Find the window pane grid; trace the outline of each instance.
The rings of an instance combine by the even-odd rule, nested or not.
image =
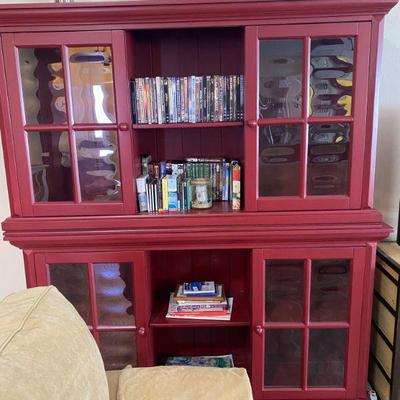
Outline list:
[[[350,196],[351,157],[353,125],[353,100],[354,80],[353,71],[355,52],[355,37],[343,37],[339,35],[337,37],[321,38],[306,36],[301,40],[302,63],[301,80],[302,89],[301,102],[301,115],[274,115],[273,110],[266,109],[266,104],[260,92],[259,117],[258,122],[260,139],[261,127],[280,125],[298,125],[301,130],[298,193],[278,193],[270,194],[272,190],[263,187],[262,179],[259,183],[259,197],[298,197],[302,199],[313,198],[317,196]],[[327,145],[319,150],[328,153],[323,156],[310,158],[310,145],[309,135],[311,126],[315,130],[316,124],[338,128],[341,123],[350,126],[350,132],[347,146]],[[260,58],[260,86],[268,77],[268,73],[262,78],[262,68],[274,61],[275,44],[279,42],[293,52],[294,43],[300,39],[267,39],[260,40],[261,58],[264,51],[264,59]],[[315,99],[321,102],[318,106],[323,112],[313,112],[312,104]],[[343,104],[335,104],[329,109],[329,101],[343,98]],[[311,89],[313,84],[317,85],[318,93]],[[288,186],[292,185],[287,181],[283,181],[281,185]],[[268,88],[264,95],[268,98]],[[331,151],[342,154],[330,154]],[[268,61],[268,48],[270,53]],[[263,106],[265,111],[261,112]],[[271,87],[275,86],[270,82]]]
[[[64,161],[65,173],[69,172],[71,182],[66,187],[69,192],[68,196],[56,196],[48,195],[49,190],[44,186],[44,193],[38,191],[38,182],[46,178],[45,173],[38,171],[38,167],[33,168],[31,153],[32,200],[36,202],[53,204],[54,200],[81,204],[83,200],[81,190],[75,132],[84,131],[107,130],[114,131],[118,137],[118,124],[116,118],[114,71],[112,64],[112,49],[111,44],[99,46],[86,46],[76,47],[59,43],[54,45],[46,45],[34,47],[18,46],[21,81],[21,92],[24,103],[23,119],[25,132],[29,134],[40,132],[55,134],[65,133],[68,137],[53,151],[60,151]],[[92,112],[90,118],[74,116],[73,107],[73,89],[88,97],[90,107],[82,107],[75,109],[76,114]],[[119,175],[116,180],[118,196],[111,196],[111,200],[122,201],[121,181]],[[84,80],[81,75],[85,73],[91,77],[93,72],[96,78]],[[94,56],[100,57],[103,53],[104,60],[102,64]],[[71,72],[71,67],[75,70],[74,81]],[[108,196],[103,198],[100,202],[108,201]],[[76,57],[84,57],[78,61]],[[118,138],[114,143],[118,146]],[[96,202],[97,198],[89,201]],[[102,171],[96,171],[97,175]]]
[[[264,379],[264,386],[268,388],[278,387],[295,390],[296,387],[303,390],[334,389],[346,389],[346,381],[347,361],[346,357],[349,339],[349,329],[350,325],[348,321],[311,321],[311,302],[313,279],[313,261],[325,261],[318,259],[304,259],[304,292],[303,299],[304,303],[303,318],[302,322],[269,321],[265,320],[263,325],[265,332],[265,355],[266,369]],[[268,347],[271,340],[276,340],[285,332],[297,332],[301,332],[302,352],[299,365],[301,377],[301,382],[294,377],[294,381],[289,384],[283,383],[279,385],[272,384],[275,375],[267,371],[275,361],[266,360],[269,352],[280,352],[279,348],[274,350]],[[325,378],[324,369],[330,368],[335,365],[338,372],[331,379]],[[348,260],[350,271],[348,278],[347,291],[351,286],[353,275],[352,261]],[[268,263],[285,263],[281,260],[266,260],[264,268],[268,270]],[[347,309],[350,309],[350,292],[347,298]],[[332,261],[335,266],[340,260],[326,259]],[[269,312],[265,310],[263,315],[267,316]],[[315,342],[317,335],[321,340]],[[266,272],[266,285],[268,277],[268,272]],[[324,341],[325,336],[331,339]],[[275,379],[280,379],[278,375]]]

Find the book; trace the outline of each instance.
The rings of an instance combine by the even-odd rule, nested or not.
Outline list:
[[[174,366],[180,365],[183,366],[211,367],[218,368],[233,368],[234,366],[232,353],[227,355],[209,356],[177,356],[167,357],[165,365]]]
[[[198,296],[194,297],[185,295],[183,291],[183,285],[177,285],[176,292],[175,290],[174,298],[178,303],[181,302],[190,302],[195,301],[199,302],[203,301],[210,302],[221,302],[225,301],[225,296],[223,288],[223,286],[217,284],[216,287],[216,291],[214,296]]]
[[[146,184],[148,176],[146,175],[144,176],[139,176],[136,180],[137,195],[138,197],[139,211],[142,212],[148,211],[148,202],[147,197]]]
[[[237,161],[232,161],[231,165],[232,167],[232,209],[235,210],[240,210],[241,206],[241,170],[240,166]]]
[[[188,296],[215,295],[216,293],[216,289],[214,281],[193,281],[191,282],[187,282],[183,283],[183,293]]]
[[[170,296],[166,318],[177,319],[185,319],[208,320],[213,320],[230,321],[231,317],[233,305],[233,297],[227,298],[228,305],[228,309],[219,311],[207,310],[196,311],[188,312],[178,311],[177,306],[178,305],[174,298],[174,293],[171,293]]]

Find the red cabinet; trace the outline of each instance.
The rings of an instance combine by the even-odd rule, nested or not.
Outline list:
[[[246,153],[246,183],[249,179],[254,184],[246,186],[246,199],[251,209],[263,210],[360,209],[363,182],[362,177],[367,109],[366,102],[368,83],[364,78],[368,73],[370,23],[337,23],[279,26],[246,27],[246,92],[247,96]]]
[[[141,366],[164,364],[168,356],[213,355],[232,354],[236,366],[246,368],[251,378],[255,399],[365,399],[375,251],[377,241],[387,236],[391,229],[373,207],[376,103],[383,16],[397,1],[285,0],[242,1],[204,0],[145,1],[130,3],[0,6],[0,103],[2,140],[12,215],[2,224],[5,240],[23,250],[28,287],[53,284],[69,299],[86,322],[97,341],[108,370],[130,364]],[[156,161],[194,158],[224,158],[238,161],[242,169],[242,208],[234,212],[228,202],[215,203],[212,209],[183,212],[138,213],[135,180],[140,173],[140,156],[146,154]],[[244,120],[191,123],[137,124],[132,117],[131,81],[137,78],[244,75]],[[234,298],[231,321],[165,319],[169,296],[178,283],[200,279],[224,284],[228,295]]]
[[[37,285],[55,285],[73,305],[89,327],[99,346],[107,369],[118,369],[130,364],[134,366],[141,365],[148,365],[152,362],[148,344],[149,336],[148,330],[149,316],[149,289],[147,280],[146,257],[145,252],[121,252],[39,253],[35,255],[35,270],[37,278]]]
[[[253,372],[254,390],[264,398],[352,398],[356,396],[357,382],[354,378],[358,372],[360,330],[362,315],[362,301],[365,261],[365,248],[303,248],[255,250],[253,262],[253,326]]]
[[[129,92],[127,85],[127,69],[123,33],[116,31],[91,32],[6,34],[2,38],[6,69],[10,105],[14,111],[12,121],[13,137],[21,201],[22,215],[38,216],[43,215],[96,215],[130,213],[134,212],[132,162],[130,130]]]

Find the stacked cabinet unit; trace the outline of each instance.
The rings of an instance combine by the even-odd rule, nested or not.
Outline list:
[[[383,19],[396,0],[244,1],[240,0],[144,1],[125,3],[0,6],[0,82],[1,128],[11,214],[2,224],[6,240],[23,250],[28,287],[53,284],[75,305],[99,345],[107,369],[164,364],[168,356],[233,354],[234,365],[248,369],[255,399],[365,399],[376,243],[392,231],[372,205],[376,129],[376,112]],[[135,180],[141,173],[141,156],[146,154],[154,160],[183,160],[187,158],[224,158],[238,161],[241,167],[241,209],[233,211],[229,202],[215,202],[211,209],[164,213],[139,213]],[[141,124],[133,118],[130,82],[138,78],[244,75],[244,120]],[[165,319],[169,296],[179,282],[210,279],[223,284],[227,295],[235,299],[230,321]]]

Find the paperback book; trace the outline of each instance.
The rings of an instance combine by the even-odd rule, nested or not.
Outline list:
[[[228,355],[208,356],[178,356],[168,357],[166,361],[166,365],[171,366],[190,366],[205,367],[228,368],[233,368],[234,366],[232,353]]]

